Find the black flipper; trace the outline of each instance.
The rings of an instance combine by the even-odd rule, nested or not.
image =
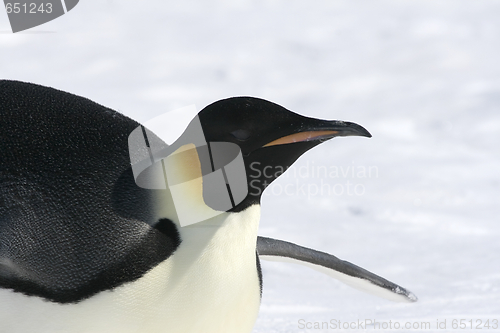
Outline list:
[[[257,250],[260,258],[264,260],[281,261],[290,261],[310,267],[329,275],[357,289],[382,297],[395,301],[404,302],[414,302],[418,299],[412,292],[360,267],[329,254],[304,247],[288,242],[259,236],[257,242]]]

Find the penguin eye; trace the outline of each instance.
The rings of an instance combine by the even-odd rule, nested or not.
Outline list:
[[[248,130],[240,129],[239,129],[232,132],[231,133],[235,138],[241,141],[247,140],[250,136],[250,132]]]

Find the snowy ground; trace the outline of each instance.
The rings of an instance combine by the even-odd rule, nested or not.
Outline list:
[[[372,271],[413,291],[420,299],[414,304],[394,303],[362,293],[305,267],[264,261],[264,291],[261,311],[254,332],[335,332],[341,329],[303,329],[306,323],[338,321],[355,322],[370,319],[388,325],[388,321],[414,325],[429,322],[432,329],[414,331],[477,331],[478,320],[489,320],[490,331],[500,331],[500,221],[499,217],[500,189],[500,1],[296,1],[292,0],[216,1],[112,1],[82,0],[71,12],[54,21],[24,33],[12,34],[4,11],[0,11],[0,77],[35,82],[81,95],[143,121],[169,110],[194,103],[199,107],[228,96],[251,95],[269,99],[297,112],[310,116],[354,121],[368,128],[374,138],[340,138],[324,144],[304,155],[295,165],[295,170],[275,183],[264,198],[260,233],[329,252]],[[452,321],[466,319],[467,329],[452,330]],[[436,321],[446,321],[447,329],[436,329]],[[364,331],[352,328],[344,331]]]

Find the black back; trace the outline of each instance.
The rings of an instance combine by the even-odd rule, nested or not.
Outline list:
[[[124,116],[87,99],[53,89],[31,84],[12,81],[0,81],[0,287],[62,303],[80,301],[97,293],[137,279],[160,262],[168,258],[181,243],[175,225],[168,219],[155,221],[150,200],[153,191],[141,189],[134,183],[128,152],[128,136],[139,124]]]

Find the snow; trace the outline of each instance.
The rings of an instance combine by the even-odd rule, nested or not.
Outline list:
[[[299,323],[365,321],[412,323],[430,322],[433,326],[425,331],[453,332],[452,320],[480,320],[500,320],[500,229],[499,225],[500,181],[500,43],[500,2],[483,0],[329,1],[268,0],[172,1],[84,0],[65,16],[23,33],[11,34],[5,11],[0,11],[0,76],[50,86],[84,96],[143,122],[168,111],[195,103],[199,108],[224,97],[243,95],[263,97],[307,116],[354,121],[371,131],[373,138],[338,138],[325,143],[302,156],[297,165],[268,189],[264,197],[260,234],[289,241],[334,254],[413,291],[420,301],[410,304],[395,303],[360,292],[315,271],[296,265],[263,261],[264,287],[261,311],[253,333],[290,332],[332,332],[340,329],[307,329]],[[319,166],[355,171],[311,177]],[[372,327],[345,329],[348,331],[379,330]],[[446,329],[437,329],[437,321],[446,321]],[[469,326],[459,332],[477,331]],[[371,169],[371,174],[356,171]]]

